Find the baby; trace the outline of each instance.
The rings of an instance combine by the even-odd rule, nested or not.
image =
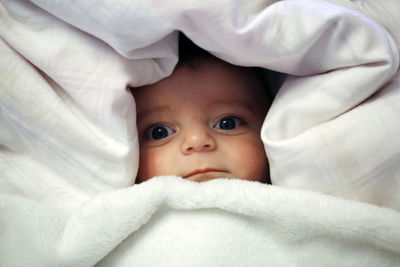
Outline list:
[[[267,91],[260,78],[253,69],[235,66],[218,59],[204,51],[188,46],[191,54],[188,58],[180,51],[180,60],[172,75],[154,84],[132,89],[137,107],[137,119],[140,147],[140,158],[138,175],[136,182],[140,183],[158,175],[175,175],[189,180],[201,182],[217,178],[235,178],[263,182],[269,182],[269,170],[267,157],[260,136],[261,127],[270,103]]]

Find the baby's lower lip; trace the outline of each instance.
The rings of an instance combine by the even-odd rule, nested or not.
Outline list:
[[[225,171],[212,169],[209,170],[202,170],[193,172],[183,177],[184,178],[189,180],[198,181],[205,181],[217,178],[221,178],[225,176],[224,175]]]

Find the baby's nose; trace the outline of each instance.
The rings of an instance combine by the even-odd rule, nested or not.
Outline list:
[[[184,134],[182,146],[182,153],[189,154],[194,152],[211,151],[216,148],[216,142],[211,132],[211,130],[204,126],[196,126],[186,130]]]

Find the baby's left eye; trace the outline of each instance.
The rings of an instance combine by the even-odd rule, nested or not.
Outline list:
[[[219,120],[214,127],[214,128],[222,130],[232,130],[238,127],[242,122],[242,120],[236,117],[230,116],[229,117],[225,117]]]

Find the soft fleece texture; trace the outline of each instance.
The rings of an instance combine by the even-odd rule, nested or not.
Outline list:
[[[2,217],[2,225],[7,225],[7,231],[3,230],[0,242],[0,261],[3,266],[93,266],[141,266],[336,266],[397,266],[400,261],[400,215],[395,211],[370,205],[331,197],[317,193],[288,189],[240,180],[216,180],[205,183],[195,183],[175,177],[161,177],[134,187],[101,194],[86,202],[70,217],[58,209],[18,197],[0,196],[0,210]]]
[[[153,3],[145,0],[68,1],[41,0],[29,1],[0,0],[0,190],[1,194],[0,231],[0,266],[91,266],[110,253],[104,263],[113,266],[156,264],[158,259],[166,266],[215,264],[245,266],[268,263],[279,265],[363,265],[390,266],[398,262],[400,244],[397,229],[400,206],[400,119],[399,115],[400,85],[398,70],[400,33],[397,1],[356,1],[332,0],[335,4],[317,0],[259,1],[169,1]],[[125,189],[134,183],[139,158],[135,122],[135,104],[126,87],[152,83],[170,74],[177,61],[177,33],[179,29],[196,43],[226,61],[245,66],[258,66],[289,74],[273,103],[261,133],[271,165],[271,178],[275,185],[303,189],[299,191],[237,181],[218,181],[197,185],[178,179],[159,179],[147,184]],[[344,200],[341,197],[388,207],[392,209]],[[182,253],[172,254],[168,247],[183,249]],[[339,197],[335,198],[308,191],[316,191]],[[172,235],[164,235],[168,228]],[[161,244],[156,251],[153,244]]]

